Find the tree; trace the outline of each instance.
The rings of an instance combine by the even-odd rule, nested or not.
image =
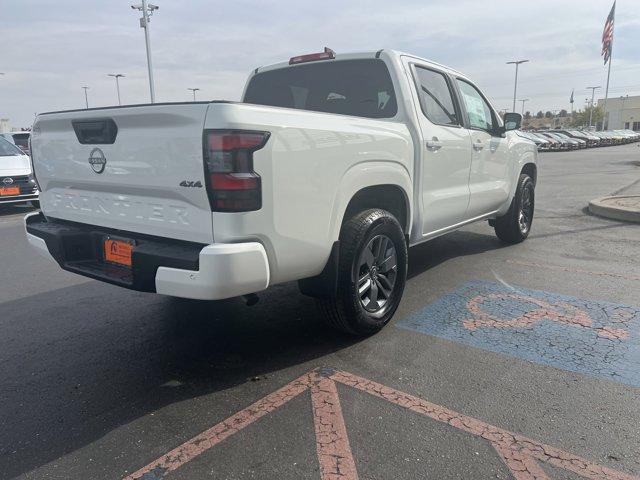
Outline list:
[[[544,115],[542,111],[539,111],[538,113],[537,111],[536,118],[540,119],[544,117]]]
[[[571,122],[573,126],[589,126],[589,117],[592,110],[593,110],[592,121],[592,125],[596,125],[598,121],[600,121],[604,118],[603,111],[602,107],[598,106],[591,107],[589,106],[582,110],[575,112]]]
[[[530,111],[526,111],[524,115],[525,120],[526,119],[530,119],[531,117],[531,113]]]
[[[552,112],[550,111],[546,111],[544,115],[545,118],[552,118],[553,116]]]
[[[567,110],[563,109],[559,111],[559,117],[567,117],[568,115],[568,114]]]

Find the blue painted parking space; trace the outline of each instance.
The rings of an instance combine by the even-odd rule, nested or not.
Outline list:
[[[397,323],[398,327],[443,338],[476,347],[542,364],[640,387],[640,308],[582,299],[541,291],[507,287],[498,283],[483,281],[471,281]]]

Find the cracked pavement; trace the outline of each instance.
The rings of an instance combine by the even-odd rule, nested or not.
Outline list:
[[[294,283],[271,288],[253,308],[237,300],[214,303],[190,302],[123,290],[66,273],[32,253],[23,238],[21,216],[28,210],[19,206],[0,210],[1,260],[5,274],[0,291],[0,479],[122,479],[163,458],[144,478],[283,479],[358,478],[362,479],[475,478],[627,478],[640,475],[640,400],[638,354],[640,295],[639,226],[590,216],[584,208],[593,196],[604,196],[638,179],[640,148],[632,145],[541,155],[535,219],[531,237],[522,245],[504,246],[486,224],[478,224],[411,249],[409,278],[404,299],[393,322],[381,334],[357,342],[324,329],[312,300],[299,295]]]

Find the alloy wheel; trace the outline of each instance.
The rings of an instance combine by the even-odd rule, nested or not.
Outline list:
[[[358,294],[361,305],[367,312],[379,314],[384,312],[389,303],[397,279],[397,258],[396,249],[392,240],[385,235],[376,235],[367,244],[360,255],[358,262],[357,275],[357,282]]]
[[[533,217],[534,206],[533,199],[533,186],[530,184],[526,184],[522,191],[521,206],[518,219],[519,227],[522,234],[526,234],[530,229]]]

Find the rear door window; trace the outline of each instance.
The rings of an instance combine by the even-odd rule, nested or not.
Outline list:
[[[415,68],[421,106],[424,114],[431,122],[442,125],[459,125],[459,119],[456,110],[452,92],[443,73],[417,66]]]
[[[244,102],[255,104],[290,108],[371,118],[391,118],[397,114],[397,102],[390,74],[384,62],[378,59],[360,59],[356,60],[326,61],[305,64],[259,73],[252,77],[247,87]]]

